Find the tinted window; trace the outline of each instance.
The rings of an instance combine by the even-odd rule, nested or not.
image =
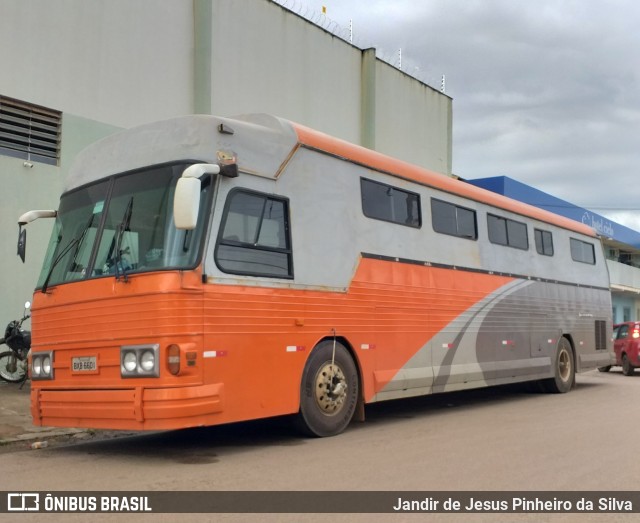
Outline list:
[[[617,335],[617,339],[624,339],[628,336],[629,326],[625,324],[624,324],[619,327]]]
[[[490,241],[493,243],[501,245],[507,245],[507,237],[506,220],[493,215],[488,215],[488,233]]]
[[[444,201],[435,199],[431,199],[431,207],[432,223],[433,229],[437,232],[461,237],[471,239],[477,239],[476,215],[475,211]]]
[[[490,214],[488,214],[488,226],[489,240],[493,243],[526,250],[528,249],[528,237],[526,224],[521,222]]]
[[[572,238],[571,237],[570,242],[571,256],[573,260],[578,262],[591,264],[595,264],[595,252],[593,244]]]
[[[511,220],[507,220],[507,230],[508,242],[509,246],[525,250],[528,249],[528,240],[527,229],[526,224],[519,222]]]
[[[535,229],[534,232],[535,238],[536,250],[539,254],[549,256],[553,256],[554,252],[553,247],[552,233],[548,231],[544,231],[539,229]]]
[[[361,181],[361,191],[363,212],[367,217],[417,228],[421,227],[420,198],[418,194],[407,191],[394,187],[362,178]]]
[[[216,262],[221,270],[228,273],[290,278],[293,274],[289,229],[288,204],[287,199],[241,190],[235,190],[230,193],[226,203],[216,250]]]

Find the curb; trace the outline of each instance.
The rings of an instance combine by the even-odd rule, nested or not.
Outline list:
[[[35,440],[43,441],[48,439],[66,436],[73,436],[77,434],[87,432],[87,429],[61,429],[57,430],[44,430],[37,432],[27,432],[12,437],[0,439],[0,445],[6,445],[18,442],[29,442]]]

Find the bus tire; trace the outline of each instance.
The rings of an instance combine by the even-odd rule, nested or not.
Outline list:
[[[544,381],[544,385],[547,392],[554,393],[564,393],[569,392],[574,385],[575,381],[575,361],[571,345],[567,338],[561,337],[558,343],[554,364],[554,377]]]
[[[622,355],[622,371],[625,376],[631,376],[634,374],[635,368],[632,366],[626,353]]]
[[[344,431],[351,421],[357,406],[359,391],[359,381],[357,368],[349,352],[341,343],[326,339],[315,347],[307,361],[303,373],[301,387],[300,410],[298,416],[298,426],[305,434],[317,437],[325,437],[337,435]]]

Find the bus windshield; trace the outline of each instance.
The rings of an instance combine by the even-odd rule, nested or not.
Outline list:
[[[188,164],[182,163],[152,167],[98,182],[63,195],[37,286],[45,291],[48,286],[84,279],[108,276],[125,277],[129,274],[167,269],[185,269],[195,267],[200,260],[206,200],[211,188],[210,178],[203,180],[201,195],[201,212],[196,229],[191,231],[176,229],[173,220],[173,195],[177,181]]]

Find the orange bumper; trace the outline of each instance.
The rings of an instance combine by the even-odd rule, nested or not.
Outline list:
[[[31,392],[31,413],[35,425],[127,430],[166,430],[220,424],[219,415],[223,410],[223,399],[224,383],[206,385],[170,388],[150,388],[138,387],[127,389],[101,390],[61,390],[33,388]]]

